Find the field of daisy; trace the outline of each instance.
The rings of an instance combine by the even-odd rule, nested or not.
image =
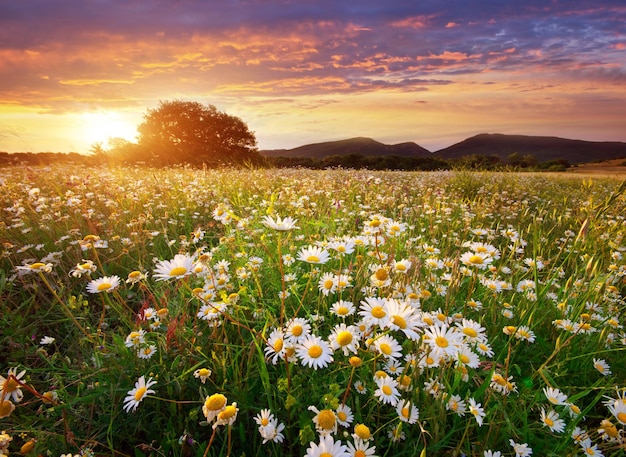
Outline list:
[[[81,169],[62,166],[0,169],[2,251],[0,277],[0,455],[231,456],[610,456],[624,455],[626,436],[626,183],[607,178],[459,172],[395,173],[341,170],[219,170],[119,168]]]

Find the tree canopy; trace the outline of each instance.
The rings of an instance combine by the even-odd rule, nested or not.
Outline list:
[[[157,109],[149,109],[138,129],[139,135],[137,152],[137,159],[161,165],[180,163],[214,166],[228,164],[257,163],[260,159],[255,136],[240,118],[222,112],[212,105],[203,105],[197,102],[174,100],[176,101],[161,101]]]

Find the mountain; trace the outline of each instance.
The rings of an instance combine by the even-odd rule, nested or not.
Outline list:
[[[350,139],[311,144],[306,145],[291,149],[265,150],[259,151],[263,156],[272,157],[309,158],[320,160],[328,156],[342,156],[352,154],[358,154],[364,156],[391,156],[414,157],[433,157],[430,151],[412,142],[408,142],[391,145],[384,144],[369,138],[358,137]]]
[[[558,138],[559,137],[531,136],[496,134],[480,134],[435,152],[434,156],[441,159],[454,159],[471,155],[495,155],[504,163],[511,154],[517,153],[519,157],[533,155],[538,163],[561,159],[567,160],[571,164],[605,160],[626,157],[626,143],[620,142],[596,142]]]

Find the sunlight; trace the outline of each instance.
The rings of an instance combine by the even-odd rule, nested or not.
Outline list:
[[[107,142],[111,139],[116,138],[122,138],[129,141],[135,141],[137,134],[137,124],[127,118],[118,112],[108,111],[99,111],[97,112],[85,112],[80,115],[81,131],[81,135],[88,144],[102,143],[106,146]]]

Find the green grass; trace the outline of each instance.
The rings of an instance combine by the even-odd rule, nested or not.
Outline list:
[[[81,454],[131,456],[292,456],[322,454],[316,421],[331,426],[348,406],[353,419],[326,432],[344,448],[360,444],[354,436],[357,424],[368,426],[376,456],[482,456],[487,449],[514,457],[511,439],[541,456],[585,455],[584,448],[571,437],[577,427],[587,435],[596,455],[621,456],[626,442],[625,389],[626,202],[624,184],[607,178],[459,172],[393,173],[335,170],[218,170],[112,168],[77,170],[62,165],[44,168],[12,168],[0,170],[2,265],[0,273],[0,413],[0,448],[6,453],[30,452],[43,455]],[[410,401],[420,418],[406,423],[394,405],[375,394],[384,381],[400,385],[395,402]],[[158,281],[155,272],[179,253],[194,263],[185,276]],[[223,417],[238,409],[234,422],[218,425],[203,406],[214,393],[227,397]],[[264,441],[255,417],[267,408],[281,428],[282,441]],[[323,342],[275,339],[297,317]],[[316,350],[340,339],[347,348],[331,347],[332,360],[315,369],[303,363]],[[129,412],[123,402],[140,377],[156,382]],[[318,265],[298,258],[303,249],[316,245],[330,257]],[[366,304],[376,303],[391,320],[365,325]],[[277,230],[263,220],[294,217],[296,227]],[[556,388],[567,397],[565,404],[551,405],[543,391]],[[354,313],[343,317],[332,311],[339,299],[353,303]],[[542,420],[542,411],[559,413],[554,432]],[[611,373],[604,375],[594,366],[594,359],[606,361]],[[106,279],[108,290],[93,294],[87,289]],[[464,415],[449,409],[453,398],[467,407]],[[390,347],[379,344],[389,336],[397,353],[389,359]],[[147,276],[136,283],[126,280],[135,270]],[[160,314],[160,321],[142,319],[145,310]],[[128,341],[138,331],[145,332],[138,347]],[[473,400],[484,413],[475,417],[468,408]],[[350,252],[341,255],[333,246],[340,241]],[[196,375],[203,367],[212,373],[203,381]],[[339,274],[345,280],[342,288],[331,287]],[[149,348],[150,358],[140,358],[137,351]],[[345,330],[354,335],[350,347]],[[43,336],[55,341],[42,345]],[[355,382],[367,390],[359,394]]]

